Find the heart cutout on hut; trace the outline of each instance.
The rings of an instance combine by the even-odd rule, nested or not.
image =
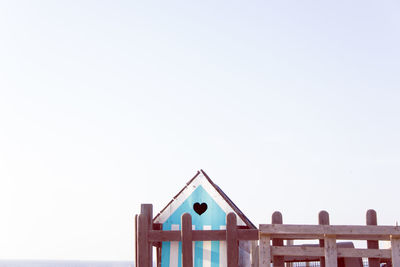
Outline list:
[[[201,203],[201,204],[197,202],[195,204],[194,202],[193,208],[196,213],[200,215],[204,213],[207,209],[208,208],[206,203]]]

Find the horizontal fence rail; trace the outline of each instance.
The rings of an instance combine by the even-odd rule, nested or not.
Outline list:
[[[292,246],[294,247],[286,246],[282,247],[276,246],[271,246],[271,254],[278,256],[302,256],[311,257],[316,256],[320,257],[325,256],[324,248],[314,247],[306,247]],[[390,259],[391,257],[391,249],[368,249],[346,248],[337,248],[337,257],[362,257],[369,258],[367,257]]]
[[[192,241],[226,241],[226,230],[192,230]],[[182,238],[181,231],[169,231],[155,230],[151,230],[148,234],[149,241],[157,242],[172,241],[181,241]],[[259,233],[257,229],[237,229],[237,240],[258,240]]]
[[[347,240],[391,240],[392,236],[400,236],[400,227],[396,226],[368,226],[328,225],[288,225],[266,224],[261,224],[259,227],[260,234],[267,234],[271,236],[285,239],[318,239],[323,238],[327,235],[335,235],[336,239]]]

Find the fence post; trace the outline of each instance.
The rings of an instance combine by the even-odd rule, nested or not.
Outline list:
[[[157,265],[155,266],[160,267],[161,267],[161,245],[158,245],[156,251]]]
[[[227,266],[230,267],[238,267],[238,251],[239,253],[237,234],[237,219],[235,214],[231,212],[227,215],[226,237],[227,245],[227,254],[226,252],[227,258]]]
[[[262,235],[260,232],[259,240],[260,238],[259,249],[259,267],[270,267],[271,265],[271,255],[270,236],[268,235]]]
[[[366,214],[366,224],[369,225],[377,225],[377,214],[375,210],[371,209],[369,209]],[[368,258],[368,266],[371,267],[379,267],[380,265],[380,259],[376,258]],[[367,240],[367,248],[370,249],[379,249],[379,241],[371,240]]]
[[[336,238],[335,236],[327,235],[326,234],[324,242],[325,262],[326,267],[337,267],[337,249]]]
[[[147,231],[151,230],[153,229],[152,225],[153,213],[153,205],[151,204],[141,204],[141,214],[142,214],[146,217],[147,223]],[[149,259],[148,264],[149,265],[144,266],[140,266],[143,267],[152,267],[153,263],[152,262],[153,258],[152,253],[152,244],[149,244],[147,247],[147,254]]]
[[[192,219],[190,214],[188,213],[184,213],[181,218],[181,229],[182,251],[182,267],[192,267],[193,265],[193,259],[192,232]]]
[[[294,240],[286,240],[286,246],[293,246],[294,244]],[[291,262],[286,262],[286,267],[293,267],[293,263]]]
[[[282,224],[283,222],[282,215],[279,211],[275,211],[272,215],[272,224]],[[284,267],[284,256],[273,256],[273,266],[276,267]],[[283,246],[283,239],[272,238],[272,245],[275,246]]]
[[[400,236],[391,236],[391,243],[392,261],[392,266],[396,267],[399,266],[400,266]]]
[[[134,222],[135,226],[135,266],[138,266],[138,216],[136,213],[135,218],[135,224]]]
[[[259,267],[259,248],[257,244],[257,241],[252,241],[251,244],[251,267]]]
[[[327,211],[323,210],[319,212],[318,221],[320,226],[321,225],[328,225],[330,224],[329,217],[329,213]],[[320,265],[321,267],[325,267],[325,259],[326,258],[322,257],[320,259]],[[320,247],[324,247],[324,240],[322,239],[319,240],[319,245]]]
[[[138,245],[137,249],[138,267],[148,267],[151,260],[149,253],[149,247],[152,247],[149,245],[148,238],[148,229],[149,231],[148,219],[146,215],[144,214],[140,214],[138,218]]]

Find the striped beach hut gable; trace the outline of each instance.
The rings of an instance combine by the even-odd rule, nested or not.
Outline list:
[[[236,213],[237,217],[237,224],[243,228],[254,229],[256,228],[218,186],[214,184],[204,171],[200,170],[159,214],[154,218],[153,223],[160,224],[163,230],[181,230],[181,216],[185,213],[190,213],[192,217],[192,228],[195,230],[218,230],[226,228],[226,215],[230,212]],[[194,252],[194,267],[222,267],[226,266],[226,245],[224,241],[196,241],[193,246]],[[161,250],[161,267],[181,267],[181,242],[163,242]]]

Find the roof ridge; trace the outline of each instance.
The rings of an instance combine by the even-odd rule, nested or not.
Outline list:
[[[200,171],[197,171],[196,175],[188,181],[185,185],[173,198],[154,218],[153,221],[156,221],[161,215],[171,204],[174,200],[176,200],[183,191],[188,188],[188,187],[200,174],[204,174],[203,175],[210,184],[217,192],[220,196],[240,218],[245,224],[248,228],[257,229],[257,228],[244,214],[237,206],[225,193],[218,185],[213,182],[203,169],[200,169]]]

